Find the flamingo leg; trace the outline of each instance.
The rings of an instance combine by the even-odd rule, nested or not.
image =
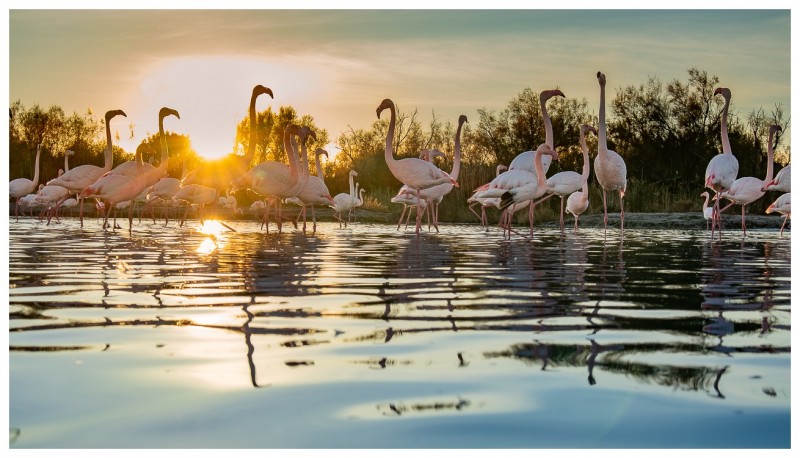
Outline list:
[[[564,218],[564,196],[561,196],[560,201],[560,227],[562,235],[564,234],[564,225],[565,227]]]
[[[745,215],[745,211],[746,205],[742,205],[742,229],[743,237],[746,237],[746,228]]]
[[[416,206],[410,206],[407,213],[405,225],[404,230],[407,230],[410,221],[410,217],[412,209],[416,212]]]
[[[604,188],[602,193],[603,197],[604,217],[604,230],[607,230],[607,223],[608,219],[607,210],[606,191]]]
[[[789,215],[790,214],[788,214],[784,216],[784,220],[781,226],[780,231],[780,235],[781,237],[783,232],[784,228],[784,227],[788,219]]]
[[[401,224],[405,215],[406,211],[408,208],[408,206],[404,204],[402,212],[400,218],[398,222],[397,229],[395,230],[399,231],[400,227]]]
[[[479,204],[479,202],[473,202],[472,204],[468,206],[468,209],[477,217],[481,220],[481,225],[483,225],[483,220],[479,214],[474,210],[474,206]]]
[[[624,211],[623,202],[625,190],[621,190],[619,191],[620,199],[620,222],[621,234],[624,235]]]
[[[416,228],[415,232],[418,237],[422,220],[421,205],[422,200],[421,199],[420,192],[417,188],[416,192],[417,198],[417,207],[416,224]]]

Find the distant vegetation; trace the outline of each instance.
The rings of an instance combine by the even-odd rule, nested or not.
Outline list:
[[[626,197],[626,212],[700,211],[705,168],[709,160],[721,151],[719,122],[724,99],[712,95],[720,79],[695,68],[688,70],[688,80],[664,83],[653,77],[640,85],[612,89],[609,110],[609,147],[622,155],[627,163],[629,185]],[[476,117],[470,114],[462,137],[462,165],[458,188],[444,199],[439,215],[442,221],[476,221],[465,203],[473,189],[493,179],[497,163],[507,165],[520,152],[533,150],[545,140],[538,93],[548,88],[524,88],[500,112],[479,107]],[[27,108],[19,101],[12,103],[9,139],[9,178],[32,177],[36,145],[42,143],[41,182],[54,178],[63,166],[64,152],[69,148],[77,153],[70,158],[70,166],[88,163],[101,165],[105,144],[103,119],[92,113],[66,115],[58,105],[43,110],[38,104]],[[348,191],[348,171],[354,168],[372,206],[400,213],[402,207],[389,201],[401,185],[388,170],[383,157],[388,119],[379,119],[369,127],[341,133],[335,142],[341,150],[334,160],[322,165],[331,195]],[[776,104],[769,113],[759,108],[742,117],[736,111],[736,88],[732,88],[733,96],[728,128],[732,149],[740,164],[739,176],[765,176],[768,126],[775,123],[788,128],[782,105]],[[425,124],[416,109],[398,112],[395,146],[396,157],[417,156],[421,148],[437,148],[448,156],[435,160],[441,169],[451,171],[456,119],[442,119],[434,112]],[[552,98],[547,107],[553,123],[555,147],[561,159],[550,167],[549,175],[564,170],[580,171],[582,162],[578,141],[580,123],[597,124],[596,107],[589,107],[585,98],[569,98]],[[327,131],[316,127],[312,115],[299,115],[293,107],[281,106],[276,113],[270,108],[257,114],[258,138],[253,165],[266,160],[287,161],[281,134],[290,122],[308,126],[317,132],[317,141],[309,144],[309,152],[330,142]],[[184,163],[189,170],[205,161],[192,147],[190,137],[169,131],[167,137],[170,152],[169,175],[180,179]],[[232,153],[243,154],[249,141],[250,121],[246,116],[238,125]],[[153,155],[157,164],[160,153],[157,134],[148,134],[139,146],[147,160]],[[790,148],[784,144],[784,135],[777,133],[775,173],[789,162]],[[557,219],[558,198],[552,198],[537,211],[537,220]],[[602,212],[602,199],[593,175],[590,179],[590,213]],[[748,213],[762,213],[772,200],[768,196],[749,206]],[[114,164],[132,159],[133,153],[114,147]],[[256,196],[249,192],[241,192],[239,205],[248,205]],[[590,136],[588,140],[592,161],[596,153],[596,137]],[[615,197],[610,208],[619,208]],[[133,125],[126,134],[133,136]],[[312,162],[311,173],[317,172]]]

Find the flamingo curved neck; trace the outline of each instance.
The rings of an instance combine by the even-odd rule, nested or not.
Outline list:
[[[33,187],[35,188],[38,183],[39,179],[39,165],[41,149],[41,146],[37,146],[37,152],[35,160],[35,168],[33,180]]]
[[[605,112],[605,84],[600,83],[600,99],[599,116],[598,143],[598,155],[607,153],[606,125]]]
[[[725,154],[732,154],[731,146],[729,141],[727,123],[729,106],[730,102],[730,98],[726,97],[725,99],[725,103],[722,114],[721,127],[721,137],[723,152]]]
[[[316,154],[315,162],[316,162],[317,175],[319,179],[324,181],[323,171],[321,166],[321,162],[320,159],[321,153],[317,153],[319,154]]]
[[[774,152],[773,145],[774,131],[770,130],[769,140],[768,147],[767,170],[765,180],[764,178],[764,183],[769,183],[773,178],[773,166]]]
[[[349,188],[350,192],[348,193],[352,196],[355,196],[355,191],[354,176],[351,172],[351,174],[349,174]]]
[[[389,106],[390,112],[390,116],[389,127],[387,133],[386,143],[385,150],[385,159],[391,170],[394,166],[395,160],[392,153],[392,147],[395,129],[396,120],[396,116],[395,107],[393,103]]]
[[[249,166],[255,154],[255,150],[257,139],[257,130],[256,101],[258,93],[254,92],[251,98],[249,109],[250,133],[250,138],[246,154],[243,159],[246,166]]]
[[[580,139],[580,143],[582,151],[583,159],[582,178],[584,182],[588,181],[590,173],[590,169],[588,152],[588,148],[584,134],[581,131]]]
[[[64,173],[68,172],[69,170],[69,163],[68,159],[70,154],[68,153],[70,152],[65,152],[64,157],[64,165],[65,163],[64,169]]]
[[[461,152],[461,143],[460,139],[463,125],[463,122],[459,122],[459,123],[455,137],[454,156],[454,162],[452,171],[450,175],[454,180],[458,180],[458,177],[460,172]]]
[[[553,149],[554,149],[554,138],[553,132],[552,123],[546,108],[546,102],[550,97],[540,97],[540,105],[542,113],[545,130],[545,143]]]
[[[159,117],[159,130],[161,153],[161,160],[157,169],[161,172],[166,171],[168,166],[168,147],[163,127],[163,121],[164,117]]]
[[[112,140],[110,128],[110,119],[106,119],[106,131],[107,147],[105,153],[105,161],[103,169],[106,171],[110,171],[112,169],[113,165]]]

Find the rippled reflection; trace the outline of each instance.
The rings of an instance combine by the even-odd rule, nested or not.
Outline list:
[[[584,390],[647,388],[668,399],[677,391],[698,402],[703,398],[745,405],[754,401],[788,407],[790,338],[790,239],[759,231],[741,243],[712,241],[701,231],[626,231],[625,241],[604,239],[602,232],[586,230],[574,235],[542,230],[534,240],[506,240],[467,225],[416,238],[388,226],[361,224],[342,230],[323,223],[313,237],[296,231],[265,235],[255,223],[239,223],[230,228],[209,220],[204,227],[167,227],[144,225],[134,235],[81,229],[69,222],[45,230],[30,221],[10,227],[10,348],[14,356],[11,372],[32,354],[75,355],[108,352],[120,364],[135,364],[148,371],[166,364],[166,372],[210,386],[251,388],[377,382],[425,386],[470,380],[477,385],[468,393],[448,391],[396,397],[390,390],[383,397],[348,400],[344,410],[353,417],[380,418],[508,412],[523,408],[513,399],[523,395],[516,383],[500,389],[491,379],[520,380],[531,376]],[[12,382],[12,395],[26,387]],[[12,428],[21,414],[12,414]]]

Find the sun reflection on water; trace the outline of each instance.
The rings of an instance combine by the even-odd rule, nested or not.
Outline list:
[[[196,250],[197,253],[201,255],[209,255],[222,248],[225,246],[225,239],[222,235],[225,233],[226,229],[218,220],[205,220],[200,229],[200,233],[208,235],[202,241]]]

